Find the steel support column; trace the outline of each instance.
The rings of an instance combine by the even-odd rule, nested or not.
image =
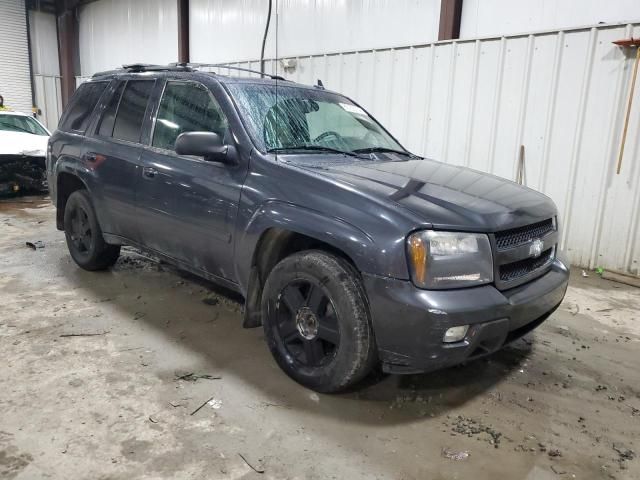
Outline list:
[[[75,91],[76,83],[75,77],[79,54],[78,39],[78,24],[74,9],[67,9],[58,14],[57,19],[59,57],[61,78],[62,102],[64,108]]]
[[[178,28],[178,63],[190,63],[189,34],[189,0],[177,0]]]
[[[441,0],[441,5],[439,29],[438,40],[447,40],[459,38],[460,30],[462,8],[463,0]]]

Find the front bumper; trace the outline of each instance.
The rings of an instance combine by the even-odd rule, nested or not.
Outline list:
[[[418,289],[411,282],[365,274],[364,281],[369,300],[374,332],[384,370],[393,373],[413,373],[430,371],[454,365],[492,353],[536,328],[559,306],[565,294],[569,277],[569,270],[561,260],[555,260],[547,273],[525,284],[502,292],[491,285],[463,289],[432,291]],[[447,328],[459,325],[471,325],[464,341],[448,344],[441,342]]]

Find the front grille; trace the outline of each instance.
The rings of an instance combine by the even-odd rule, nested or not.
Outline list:
[[[536,238],[540,238],[555,230],[554,229],[553,219],[549,219],[537,223],[496,233],[495,236],[497,249],[500,251],[519,246],[524,244]]]
[[[499,270],[500,280],[503,282],[508,282],[526,275],[543,267],[553,259],[554,247],[552,247],[543,252],[540,257],[534,258],[528,258],[499,266]]]

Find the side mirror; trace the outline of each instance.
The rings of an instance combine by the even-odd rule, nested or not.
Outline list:
[[[203,157],[206,161],[218,162],[228,164],[233,163],[233,159],[228,154],[230,149],[228,145],[224,145],[221,136],[216,133],[200,131],[198,132],[186,132],[179,135],[176,140],[174,149],[178,155],[189,155]]]

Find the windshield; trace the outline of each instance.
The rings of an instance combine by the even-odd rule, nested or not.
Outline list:
[[[7,131],[21,132],[44,136],[48,135],[45,129],[34,119],[27,116],[2,114],[0,117],[0,130]]]
[[[330,152],[337,153],[345,152],[350,153],[372,149],[398,150],[404,153],[404,148],[400,145],[370,116],[362,109],[346,98],[330,92],[287,86],[256,84],[226,84],[234,98],[250,134],[261,151],[288,151],[299,150],[306,153]]]

